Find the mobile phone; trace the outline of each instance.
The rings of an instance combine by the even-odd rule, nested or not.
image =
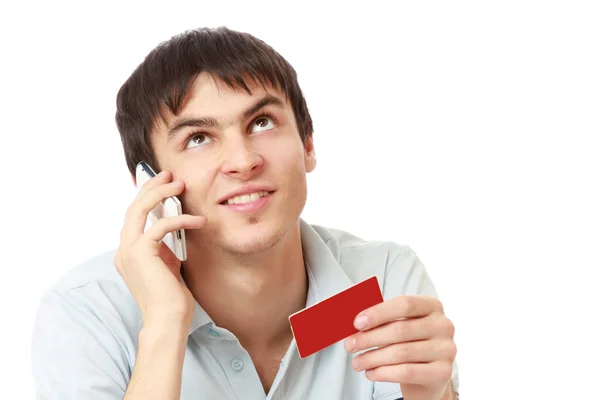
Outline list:
[[[182,215],[182,208],[180,200],[176,197],[172,196],[161,201],[148,215],[146,230],[153,224],[157,222],[160,218],[173,216]],[[162,241],[175,255],[181,261],[185,261],[187,257],[185,232],[182,228],[176,231],[167,233]],[[156,175],[155,171],[144,161],[137,163],[136,172],[136,184],[138,192],[145,183]]]

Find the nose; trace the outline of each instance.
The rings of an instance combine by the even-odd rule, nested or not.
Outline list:
[[[228,139],[223,147],[223,161],[221,165],[221,171],[225,174],[239,179],[246,180],[252,177],[261,170],[264,163],[262,156],[253,147],[251,141],[242,135],[236,136]]]

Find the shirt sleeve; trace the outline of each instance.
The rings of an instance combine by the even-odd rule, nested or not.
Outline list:
[[[32,336],[32,370],[35,383],[37,400],[120,400],[124,397],[131,372],[126,353],[116,338],[94,313],[91,309],[77,299],[68,291],[52,289],[44,294],[39,304]]]

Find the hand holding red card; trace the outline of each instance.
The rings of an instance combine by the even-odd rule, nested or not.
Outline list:
[[[363,311],[356,318],[355,325],[360,331],[346,339],[345,344],[347,350],[352,353],[370,349],[354,357],[352,365],[356,371],[364,371],[368,379],[374,381],[399,383],[405,399],[432,400],[455,399],[450,383],[453,364],[456,354],[456,346],[453,339],[454,327],[452,323],[445,315],[442,305],[437,298],[426,296],[397,296]]]
[[[354,326],[354,319],[360,312],[376,304],[384,302],[376,276],[373,276],[337,294],[300,311],[290,316],[289,319],[301,359],[307,357],[359,331]]]

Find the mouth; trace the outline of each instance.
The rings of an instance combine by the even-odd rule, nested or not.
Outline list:
[[[259,191],[251,193],[237,196],[235,196],[230,198],[218,204],[225,205],[241,205],[255,202],[261,199],[272,195],[275,191]]]

